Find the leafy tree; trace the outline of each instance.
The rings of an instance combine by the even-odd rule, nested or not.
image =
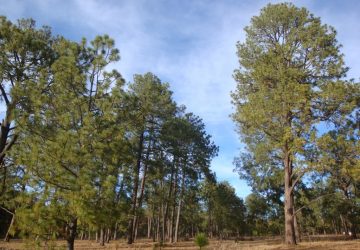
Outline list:
[[[305,156],[307,147],[316,131],[316,125],[321,121],[326,120],[344,110],[348,109],[347,101],[351,96],[352,84],[341,80],[345,75],[347,69],[344,65],[343,56],[339,51],[335,30],[331,27],[321,24],[320,19],[315,17],[304,8],[299,8],[290,3],[268,4],[259,15],[252,18],[250,26],[245,28],[246,36],[246,42],[237,44],[239,61],[241,68],[235,72],[235,79],[238,83],[236,91],[232,93],[233,103],[236,108],[233,118],[236,123],[249,152],[254,158],[256,162],[265,157],[277,163],[283,169],[285,228],[285,243],[290,244],[296,244],[294,220],[294,190],[297,184],[310,165],[306,160]]]

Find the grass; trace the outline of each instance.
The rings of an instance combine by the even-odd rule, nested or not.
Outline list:
[[[225,240],[221,241],[215,240],[209,240],[209,245],[203,248],[207,250],[239,250],[237,249],[246,250],[308,250],[312,249],[321,250],[335,250],[339,249],[346,250],[356,250],[360,249],[360,240],[345,240],[344,237],[339,236],[335,237],[314,237],[304,238],[304,242],[299,243],[296,247],[289,247],[283,244],[280,237],[247,240],[235,242],[234,240]],[[165,243],[161,248],[154,243],[148,240],[141,240],[130,246],[123,240],[113,241],[103,247],[99,246],[99,244],[94,241],[82,240],[84,241],[78,240],[75,243],[75,249],[84,250],[101,250],[142,249],[155,250],[153,249],[172,250],[178,250],[182,249],[187,250],[198,250],[198,248],[193,241],[182,241],[175,244]],[[28,249],[22,241],[18,240],[13,240],[7,243],[5,242],[0,242],[0,250],[21,250]],[[56,244],[57,245],[56,250],[65,249],[65,241],[57,241]],[[40,249],[50,249],[52,248],[47,248],[43,245]]]

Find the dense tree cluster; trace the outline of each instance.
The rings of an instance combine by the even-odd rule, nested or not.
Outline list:
[[[127,237],[129,245],[139,237],[148,237],[160,242],[176,242],[179,237],[193,237],[197,232],[205,231],[211,215],[211,226],[218,236],[226,229],[228,234],[238,230],[235,222],[231,220],[231,228],[227,228],[223,212],[234,218],[238,211],[243,211],[243,201],[235,196],[235,191],[227,183],[217,184],[216,179],[210,168],[211,159],[217,155],[218,149],[206,132],[204,123],[200,118],[174,102],[169,86],[153,74],[135,75],[132,83],[126,84],[120,73],[111,66],[121,58],[112,39],[106,35],[97,37],[89,43],[85,39],[79,43],[70,41],[60,36],[53,36],[48,27],[37,29],[33,20],[21,20],[15,25],[2,16],[0,23],[0,78],[1,102],[7,111],[2,118],[0,134],[1,191],[0,196],[1,231],[6,241],[12,236],[41,241],[64,239],[68,242],[68,249],[74,249],[74,239],[97,239],[102,246],[111,239]],[[233,207],[228,209],[223,195],[232,199]],[[210,183],[215,193],[205,191],[205,182]],[[210,212],[205,201],[217,209]]]
[[[288,3],[268,5],[262,9],[260,15],[252,18],[249,26],[245,28],[246,38],[244,43],[237,44],[240,69],[236,71],[234,77],[238,84],[236,91],[232,93],[233,102],[236,108],[233,118],[238,126],[238,130],[248,150],[234,161],[241,177],[247,180],[254,192],[247,200],[251,220],[256,232],[265,232],[269,230],[275,233],[283,232],[278,219],[282,217],[285,222],[285,243],[296,244],[296,239],[299,233],[316,232],[338,232],[342,230],[349,232],[355,238],[360,216],[359,203],[359,176],[360,162],[359,125],[360,89],[358,84],[351,80],[344,80],[347,72],[334,29],[321,23],[320,19],[312,15],[304,8],[300,8]],[[252,209],[255,205],[259,210]]]
[[[0,234],[6,241],[13,237],[27,239],[34,244],[62,239],[67,241],[68,249],[74,249],[74,239],[96,239],[100,245],[121,238],[131,244],[141,237],[162,243],[195,237],[205,242],[206,236],[221,239],[246,236],[285,235],[286,244],[294,244],[307,234],[346,233],[355,238],[359,231],[360,215],[360,85],[352,80],[345,80],[347,72],[334,29],[322,23],[305,9],[286,3],[265,6],[259,15],[252,18],[249,26],[245,28],[246,40],[237,45],[240,68],[233,74],[238,86],[231,96],[235,107],[233,118],[246,148],[235,160],[236,169],[252,188],[252,193],[243,201],[228,182],[218,182],[210,168],[211,160],[218,154],[218,148],[207,133],[202,119],[175,102],[169,85],[151,73],[135,75],[130,83],[126,83],[120,72],[112,68],[121,57],[113,41],[108,35],[98,36],[92,41],[73,42],[61,36],[54,36],[49,27],[37,28],[33,20],[21,20],[15,25],[4,17],[0,17],[0,104],[2,108],[0,128]]]

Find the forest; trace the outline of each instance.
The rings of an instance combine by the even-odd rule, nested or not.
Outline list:
[[[160,244],[190,241],[200,235],[211,240],[231,240],[240,241],[252,238],[281,236],[286,245],[297,245],[308,235],[342,235],[348,239],[356,239],[359,232],[360,212],[360,84],[355,80],[346,78],[347,68],[334,28],[323,23],[306,9],[287,3],[266,5],[244,30],[246,39],[236,44],[239,68],[234,71],[236,86],[231,95],[234,112],[231,116],[244,147],[234,161],[234,172],[247,182],[253,191],[244,199],[238,197],[234,188],[226,181],[219,181],[210,164],[221,149],[207,132],[203,119],[176,102],[169,83],[163,81],[153,73],[137,74],[131,79],[125,79],[116,67],[121,54],[109,35],[98,35],[93,40],[76,42],[59,35],[54,35],[50,27],[37,27],[33,19],[24,19],[12,22],[4,16],[0,18],[0,105],[4,111],[0,116],[0,235],[6,242],[21,239],[31,249],[39,248],[64,241],[68,250],[76,249],[77,242],[91,240],[101,247],[120,239],[130,246],[144,239]]]

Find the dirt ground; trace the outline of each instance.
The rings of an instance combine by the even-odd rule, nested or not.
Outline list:
[[[211,250],[279,250],[308,250],[312,249],[327,250],[360,250],[360,240],[346,240],[340,237],[324,238],[318,237],[320,238],[305,239],[295,247],[288,247],[281,243],[281,238],[263,239],[250,239],[236,242],[233,240],[225,240],[221,241],[215,240],[210,240],[210,244],[202,249]],[[162,246],[159,245],[147,240],[141,240],[131,246],[127,245],[125,241],[113,241],[103,247],[99,246],[99,244],[94,241],[82,240],[77,240],[75,243],[75,249],[84,250],[102,250],[141,249],[154,250],[152,249],[173,250],[178,250],[182,249],[187,250],[195,250],[200,249],[191,241],[184,241],[173,244],[166,243]],[[0,250],[2,250],[47,249],[65,250],[66,243],[63,241],[58,241],[50,243],[46,247],[43,243],[41,246],[37,246],[32,243],[18,240],[13,240],[7,243],[5,242],[0,242]],[[51,244],[53,244],[54,248],[51,248]]]

